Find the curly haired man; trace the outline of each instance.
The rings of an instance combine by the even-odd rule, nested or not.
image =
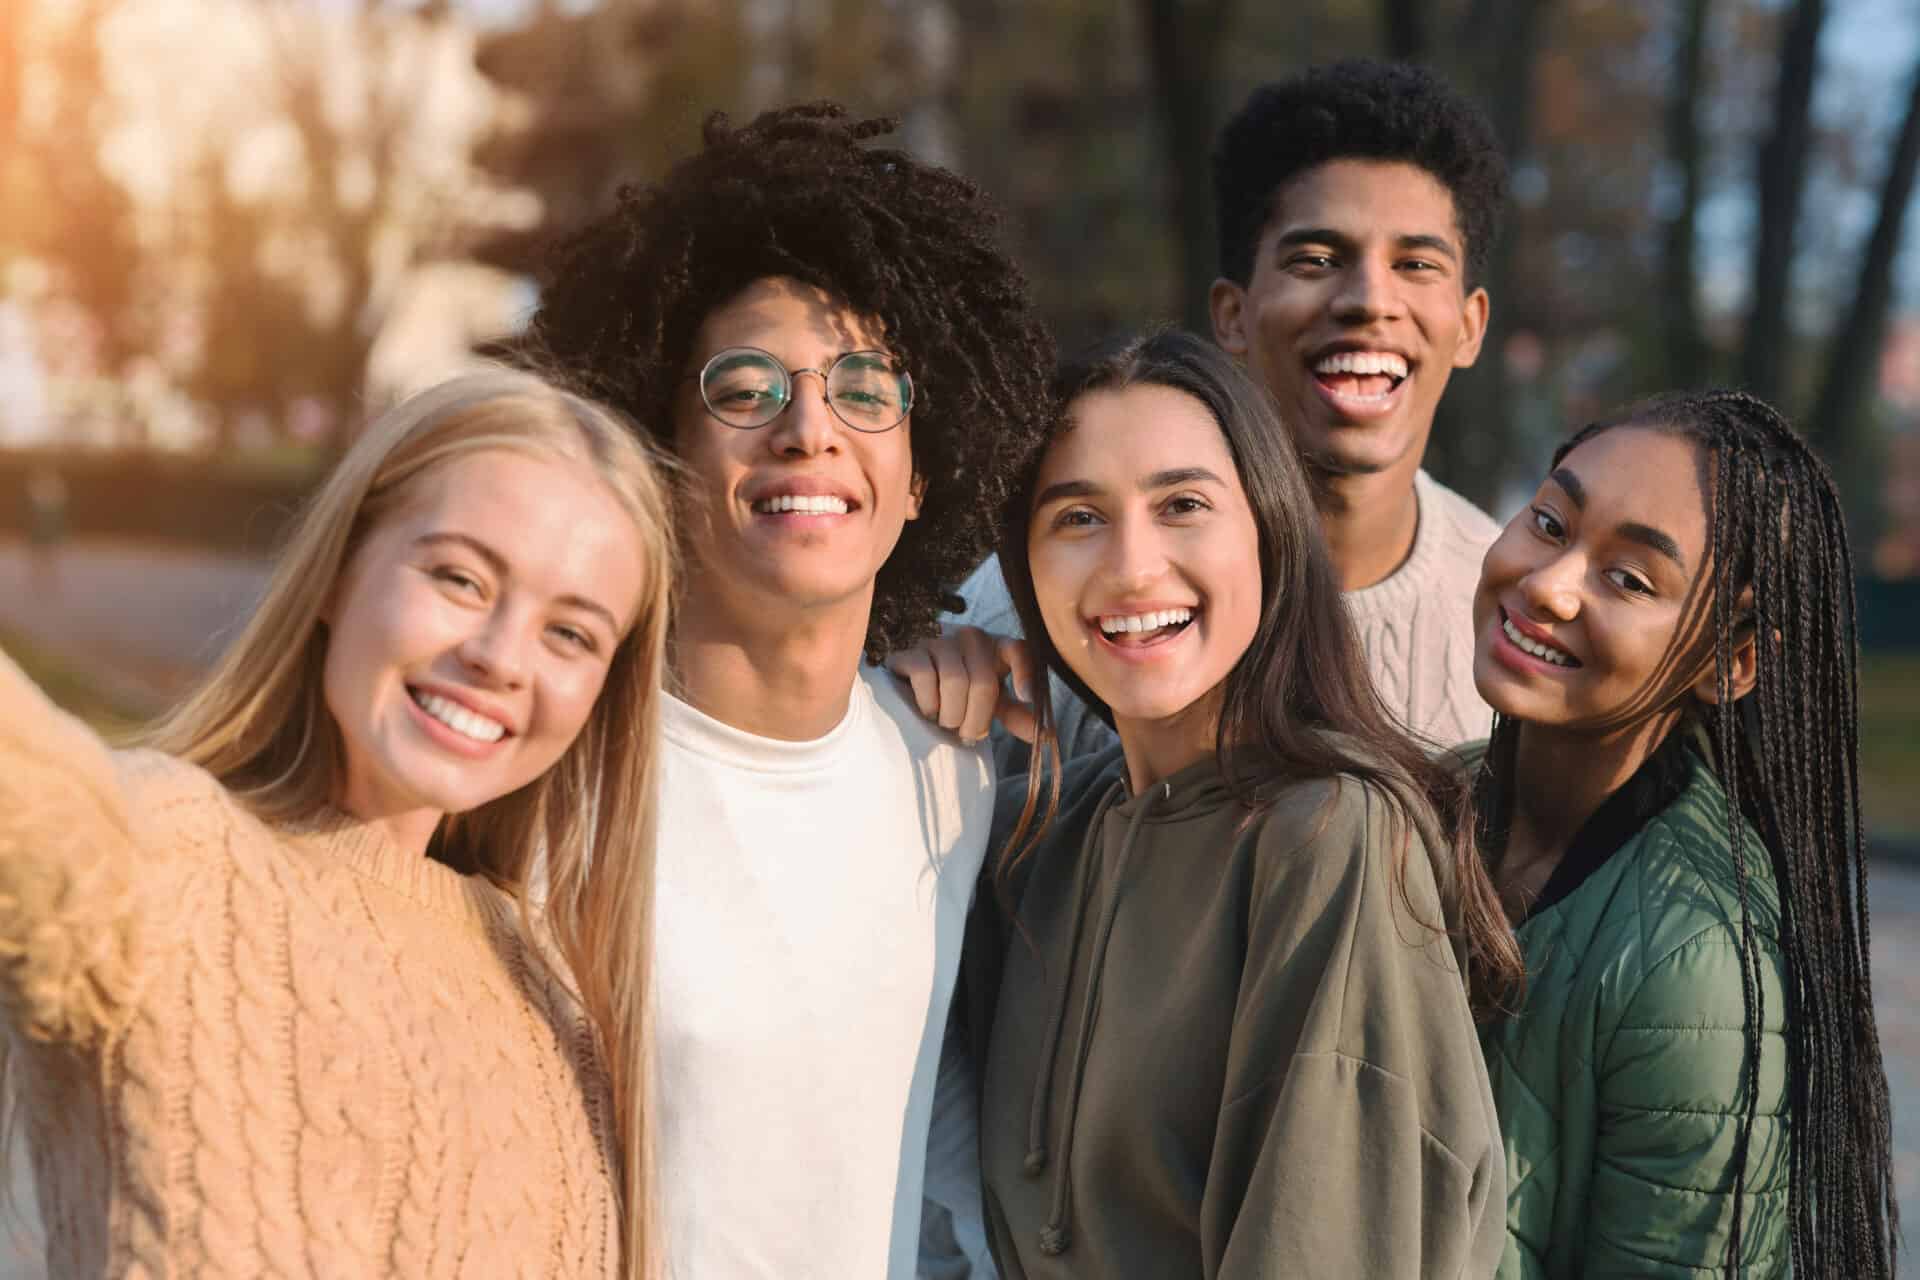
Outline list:
[[[1053,352],[1017,270],[995,242],[995,218],[973,186],[904,152],[869,144],[891,126],[820,103],[765,113],[742,128],[710,117],[701,150],[564,243],[531,330],[530,352],[632,416],[678,462],[685,580],[672,639],[673,688],[664,711],[656,930],[658,1152],[665,1243],[673,1276],[912,1276],[936,1080],[962,935],[992,813],[987,756],[922,721],[891,676],[864,663],[933,632],[958,583],[984,552],[1015,461],[1044,432]]]

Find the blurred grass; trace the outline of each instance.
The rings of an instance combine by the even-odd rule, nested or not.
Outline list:
[[[145,723],[145,719],[132,708],[108,696],[80,670],[47,649],[10,634],[0,634],[0,645],[54,702],[85,721],[110,742],[123,741]]]
[[[1864,657],[1860,671],[1861,791],[1864,824],[1874,839],[1920,842],[1920,652],[1877,653]]]

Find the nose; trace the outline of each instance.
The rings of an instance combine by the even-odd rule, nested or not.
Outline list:
[[[827,402],[825,377],[814,370],[800,370],[792,375],[792,399],[768,427],[767,446],[781,457],[796,458],[811,457],[837,451],[839,422]]]
[[[1122,516],[1115,521],[1113,533],[1108,542],[1106,577],[1111,588],[1123,592],[1143,589],[1153,584],[1166,572],[1168,561],[1165,548],[1152,521],[1144,517]]]
[[[1362,253],[1341,275],[1339,287],[1332,301],[1332,311],[1336,319],[1348,324],[1362,324],[1383,320],[1398,318],[1403,308],[1398,276],[1394,273],[1391,263],[1375,255]]]
[[[457,658],[475,683],[494,688],[517,689],[526,682],[526,627],[510,608],[503,606],[489,612],[484,621],[465,638],[456,649]]]
[[[1519,582],[1520,594],[1530,612],[1546,618],[1561,621],[1571,621],[1579,615],[1581,600],[1579,585],[1583,569],[1578,556],[1570,553],[1558,556],[1528,572]]]

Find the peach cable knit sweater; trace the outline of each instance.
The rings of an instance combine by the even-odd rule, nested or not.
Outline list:
[[[152,751],[114,752],[54,706],[0,652],[0,1025],[23,1083],[24,1127],[48,1233],[50,1274],[71,1277],[615,1277],[619,1227],[610,1101],[591,1026],[562,984],[519,940],[511,902],[488,884],[397,849],[379,831],[335,813],[287,830],[253,820],[205,773]]]

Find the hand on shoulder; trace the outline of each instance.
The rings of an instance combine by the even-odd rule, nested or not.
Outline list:
[[[996,718],[1011,734],[1031,744],[1037,728],[1031,697],[1032,679],[1031,660],[1025,643],[1018,638],[996,635],[970,626],[954,626],[933,638],[887,656],[885,666],[911,687],[915,706],[923,716],[971,743],[984,739]],[[1011,674],[1015,691],[1009,695],[1002,681]]]

